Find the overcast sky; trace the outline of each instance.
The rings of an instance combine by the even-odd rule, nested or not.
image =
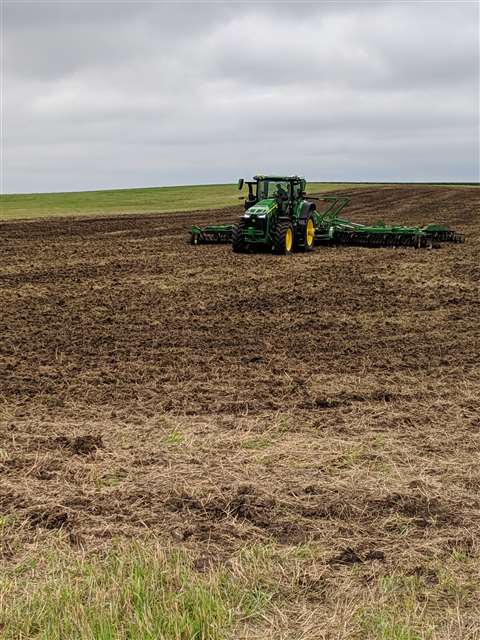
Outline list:
[[[258,173],[301,173],[311,180],[428,181],[477,181],[479,177],[479,4],[475,2],[219,2],[21,2],[17,0],[3,4],[3,103],[2,188],[6,193],[229,182]]]

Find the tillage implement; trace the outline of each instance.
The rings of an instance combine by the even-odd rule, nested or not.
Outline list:
[[[237,224],[214,225],[204,227],[192,226],[190,240],[192,244],[221,243],[231,243],[234,253],[244,253],[256,250],[266,250],[278,254],[289,254],[293,251],[306,252],[313,251],[315,244],[348,245],[372,247],[395,247],[408,246],[418,248],[435,246],[441,242],[464,242],[464,237],[445,226],[437,224],[429,224],[423,227],[388,225],[380,222],[372,226],[352,222],[340,217],[340,213],[349,203],[349,198],[336,196],[306,197],[306,178],[295,176],[269,176],[257,175],[250,181],[238,180],[238,186],[240,190],[247,184],[248,192],[244,205],[245,211]]]

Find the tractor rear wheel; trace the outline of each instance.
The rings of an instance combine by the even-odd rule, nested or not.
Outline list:
[[[289,222],[280,222],[277,227],[273,235],[273,249],[275,254],[282,255],[288,255],[292,252],[294,243],[294,233],[292,224]]]
[[[235,253],[245,253],[247,249],[247,246],[245,242],[244,233],[244,224],[242,220],[236,225],[234,226],[232,234],[232,248]]]
[[[303,241],[303,247],[304,251],[308,252],[314,250],[315,231],[315,225],[313,217],[309,216],[306,222]]]

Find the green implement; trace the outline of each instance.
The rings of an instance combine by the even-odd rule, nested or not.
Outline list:
[[[239,180],[238,185],[240,190],[246,183],[248,192],[244,205],[244,212],[236,225],[232,224],[202,227],[192,226],[190,240],[191,244],[222,243],[231,243],[234,253],[243,253],[261,250],[286,255],[295,251],[308,252],[313,250],[315,245],[323,244],[374,247],[399,247],[406,246],[418,248],[435,246],[441,242],[464,243],[464,236],[442,225],[430,224],[422,227],[390,225],[380,222],[375,225],[366,225],[352,222],[339,216],[350,200],[340,196],[306,197],[306,179],[298,176],[271,176],[257,175],[250,181]],[[314,201],[328,203],[324,211],[319,211]]]
[[[316,199],[330,204],[324,212],[319,214],[319,223],[316,229],[315,238],[316,243],[341,244],[355,246],[378,247],[393,247],[408,246],[416,248],[430,248],[440,242],[450,242],[459,243],[464,242],[464,236],[453,231],[442,225],[430,224],[423,227],[388,225],[382,222],[372,225],[366,225],[352,222],[344,219],[339,216],[340,211],[349,204],[349,199],[332,196],[326,196]]]
[[[190,242],[192,245],[201,244],[210,244],[231,243],[232,237],[232,233],[234,226],[233,224],[228,224],[224,225],[213,225],[204,227],[192,226],[190,236]]]

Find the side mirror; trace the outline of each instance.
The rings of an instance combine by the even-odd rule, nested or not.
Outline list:
[[[244,183],[244,179],[242,178],[241,177],[238,181],[238,188],[240,191],[243,187]]]

